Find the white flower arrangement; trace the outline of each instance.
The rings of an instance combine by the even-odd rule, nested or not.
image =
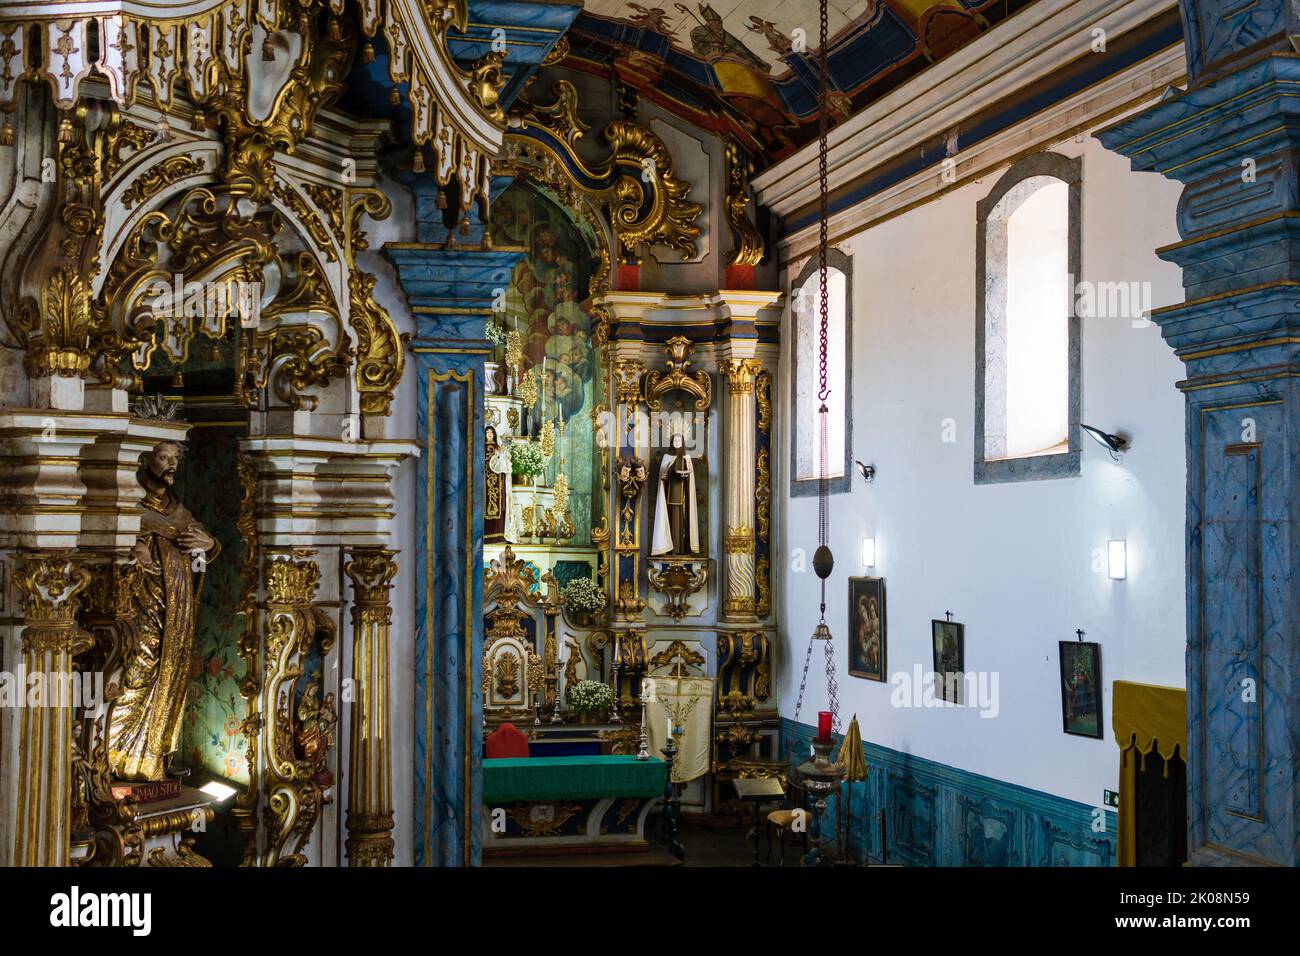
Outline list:
[[[579,682],[573,687],[570,700],[572,708],[579,713],[589,713],[599,711],[612,706],[613,700],[613,694],[611,688],[606,684],[599,681],[589,680],[584,680]]]
[[[535,443],[525,440],[516,440],[510,444],[510,454],[513,474],[531,478],[543,473],[545,465],[544,458],[540,449]]]
[[[579,577],[571,580],[561,589],[561,596],[565,604],[573,612],[594,613],[603,609],[606,604],[606,597],[603,591],[599,589],[592,579]]]

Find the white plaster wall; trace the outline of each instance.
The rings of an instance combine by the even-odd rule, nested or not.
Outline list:
[[[842,247],[853,259],[852,452],[880,470],[870,487],[855,473],[851,492],[831,498],[831,544],[837,563],[828,588],[827,619],[834,635],[841,721],[857,714],[864,739],[901,752],[1099,806],[1103,788],[1117,789],[1118,751],[1110,731],[1112,682],[1117,679],[1184,686],[1184,444],[1181,366],[1153,324],[1137,329],[1128,319],[1085,319],[1082,324],[1082,421],[1132,436],[1133,448],[1118,465],[1085,436],[1081,478],[975,486],[972,477],[975,355],[976,205],[1006,169],[851,238]],[[1083,279],[1094,281],[1149,280],[1155,308],[1182,300],[1178,268],[1155,257],[1153,249],[1178,239],[1174,225],[1178,186],[1155,175],[1130,173],[1127,162],[1089,138],[1069,140],[1053,149],[1069,157],[1083,155]],[[965,667],[999,676],[998,717],[982,718],[976,709],[893,707],[892,686],[847,675],[847,576],[867,573],[887,579],[888,673],[931,667],[930,622],[950,610],[965,626]],[[817,617],[817,580],[810,567],[818,529],[816,498],[789,499],[788,347],[781,387],[778,553],[804,549],[807,570],[794,571],[787,560],[780,591],[783,666],[779,670],[780,713],[793,717],[804,654]],[[1057,640],[1074,638],[1077,627],[1102,645],[1103,740],[1062,733]],[[1111,537],[1128,540],[1128,579],[1116,582],[1093,568],[1094,555]],[[811,725],[826,704],[821,647],[816,648],[800,720]],[[877,567],[870,573],[861,566],[861,538],[876,537]],[[955,420],[956,442],[942,441],[944,420]],[[782,341],[790,343],[788,313]]]

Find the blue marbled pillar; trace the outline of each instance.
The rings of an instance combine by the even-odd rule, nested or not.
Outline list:
[[[418,381],[418,437],[422,446],[416,499],[417,579],[416,598],[415,865],[476,865],[481,853],[477,822],[481,798],[482,655],[483,627],[484,364],[490,349],[484,331],[494,294],[505,286],[521,253],[446,248],[415,243],[386,245],[385,253],[394,264],[417,323],[417,335],[412,344]]]
[[[1252,5],[1184,4],[1192,84],[1188,90],[1098,134],[1105,146],[1131,158],[1135,169],[1157,171],[1185,184],[1177,215],[1182,241],[1157,252],[1183,268],[1186,302],[1155,312],[1164,337],[1185,363],[1187,490],[1187,648],[1189,860],[1193,863],[1300,863],[1300,818],[1296,782],[1300,767],[1300,607],[1292,577],[1300,566],[1300,469],[1296,450],[1300,435],[1300,223],[1295,170],[1300,159],[1300,60],[1271,51],[1289,16],[1279,0],[1263,0]]]

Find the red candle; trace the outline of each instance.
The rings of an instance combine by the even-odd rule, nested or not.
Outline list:
[[[818,714],[818,739],[823,740],[827,740],[831,739],[832,729],[832,714],[828,711],[820,711]]]

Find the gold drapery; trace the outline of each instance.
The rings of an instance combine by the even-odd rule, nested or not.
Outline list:
[[[1114,681],[1112,698],[1112,728],[1121,753],[1117,847],[1117,863],[1121,866],[1136,866],[1135,799],[1136,773],[1140,764],[1154,749],[1167,763],[1177,752],[1186,760],[1186,691],[1182,689],[1124,681]]]

